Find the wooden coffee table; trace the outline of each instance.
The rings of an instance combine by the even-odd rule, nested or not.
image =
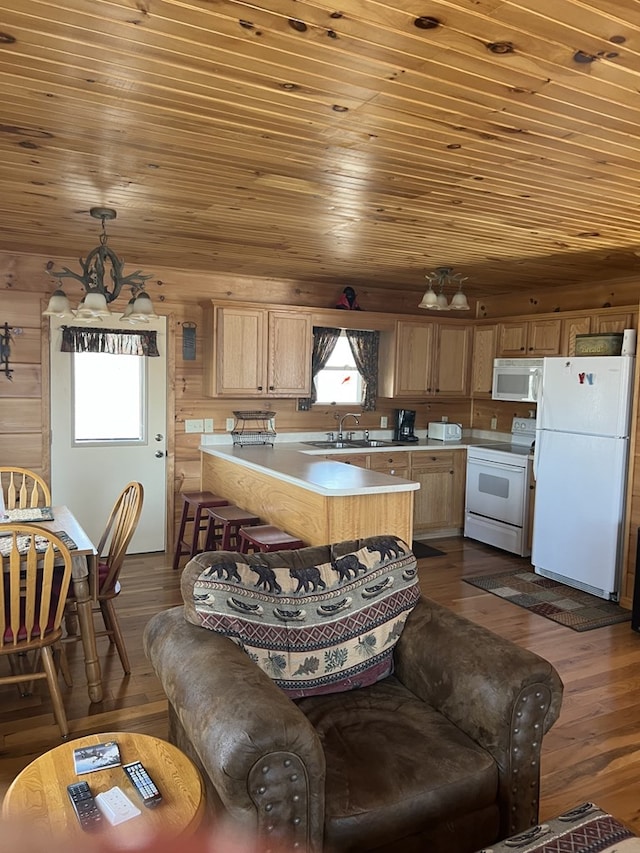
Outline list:
[[[118,785],[143,814],[112,828],[105,819],[105,825],[112,833],[124,832],[129,840],[139,832],[141,841],[158,832],[165,837],[194,832],[202,822],[205,808],[204,787],[200,773],[191,760],[176,747],[166,741],[144,734],[121,732],[111,732],[92,735],[67,742],[41,755],[20,772],[8,789],[2,805],[2,816],[27,822],[52,833],[69,835],[73,838],[83,834],[68,797],[66,786],[81,779],[88,782],[94,795]],[[123,765],[140,759],[162,793],[163,801],[154,809],[145,808],[121,766],[99,770],[79,776],[74,771],[73,749],[115,740],[118,745]]]

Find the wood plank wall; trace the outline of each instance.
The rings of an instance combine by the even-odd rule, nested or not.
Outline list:
[[[225,422],[234,409],[255,408],[256,400],[219,401],[202,395],[202,340],[207,331],[203,328],[202,303],[213,299],[299,305],[332,308],[342,292],[342,286],[311,285],[289,280],[256,280],[203,272],[190,272],[159,268],[147,287],[159,312],[169,316],[170,364],[174,364],[172,417],[175,431],[175,444],[169,468],[173,472],[175,496],[183,489],[198,489],[200,472],[199,436],[185,433],[184,420],[191,418],[213,418],[215,432],[224,431]],[[14,339],[12,350],[13,382],[0,373],[0,464],[10,461],[36,470],[50,479],[48,371],[47,347],[42,345],[47,326],[40,314],[54,284],[46,269],[66,265],[75,270],[78,265],[75,259],[0,253],[0,320],[24,331]],[[554,311],[637,303],[637,284],[628,280],[532,295],[528,300],[520,296],[488,298],[478,305],[477,315],[485,318]],[[446,415],[451,421],[487,430],[493,416],[498,417],[498,431],[509,431],[513,416],[528,416],[530,407],[487,400],[438,402],[403,400],[402,406],[417,409],[417,430],[425,430],[428,422]],[[328,431],[336,427],[331,407],[298,413],[294,399],[269,401],[269,407],[277,411],[276,427],[279,432]],[[635,530],[640,524],[640,440],[632,460],[631,537],[628,550],[635,567]],[[358,291],[359,302],[365,310],[388,313],[390,306],[388,291],[372,289]],[[392,312],[427,316],[416,307],[416,292],[393,291]],[[185,322],[196,323],[196,360],[186,362],[182,357],[182,327]],[[380,400],[378,411],[362,416],[361,428],[378,429],[381,415],[391,417],[397,404],[392,400]],[[77,300],[81,293],[80,285],[66,287],[71,298]],[[123,309],[129,294],[119,300]],[[632,574],[626,589],[627,596],[632,585]]]

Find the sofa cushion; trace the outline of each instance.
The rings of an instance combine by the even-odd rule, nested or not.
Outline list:
[[[238,643],[273,680],[293,698],[342,691],[369,685],[389,675],[393,667],[393,650],[408,615],[419,599],[415,558],[407,544],[394,536],[376,536],[353,543],[291,551],[242,555],[234,552],[211,552],[198,555],[185,568],[182,583],[186,619],[204,627],[221,633]]]

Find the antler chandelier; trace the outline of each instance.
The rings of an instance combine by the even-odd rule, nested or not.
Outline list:
[[[109,246],[105,223],[115,219],[118,213],[112,208],[94,207],[89,210],[91,217],[102,220],[102,231],[100,238],[100,245],[88,253],[86,259],[79,258],[82,273],[77,273],[64,266],[60,271],[50,271],[50,275],[58,279],[58,287],[52,295],[44,314],[62,317],[73,317],[77,320],[102,320],[112,315],[108,305],[118,297],[123,287],[130,287],[132,296],[121,318],[133,322],[148,322],[149,318],[157,316],[154,311],[151,299],[144,289],[145,283],[152,275],[143,275],[140,270],[124,275],[124,263]],[[71,308],[68,298],[62,288],[60,278],[73,278],[82,284],[86,292],[77,309]]]

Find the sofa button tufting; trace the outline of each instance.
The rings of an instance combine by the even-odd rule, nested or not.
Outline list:
[[[299,817],[295,817],[293,820],[293,824],[296,826],[298,826],[301,822],[301,818]]]
[[[258,789],[258,794],[264,794],[266,791],[266,786],[260,786]]]
[[[298,802],[300,800],[300,796],[298,794],[294,794],[292,799],[293,799],[294,802]]]
[[[273,804],[270,803],[265,806],[265,811],[269,812],[273,810]]]
[[[265,774],[269,772],[269,767],[268,765],[264,765],[261,769],[261,771],[264,775]]]
[[[290,777],[290,781],[294,782],[298,780],[298,774],[292,774]]]
[[[284,766],[287,767],[291,766],[291,759],[286,759],[284,762]]]

